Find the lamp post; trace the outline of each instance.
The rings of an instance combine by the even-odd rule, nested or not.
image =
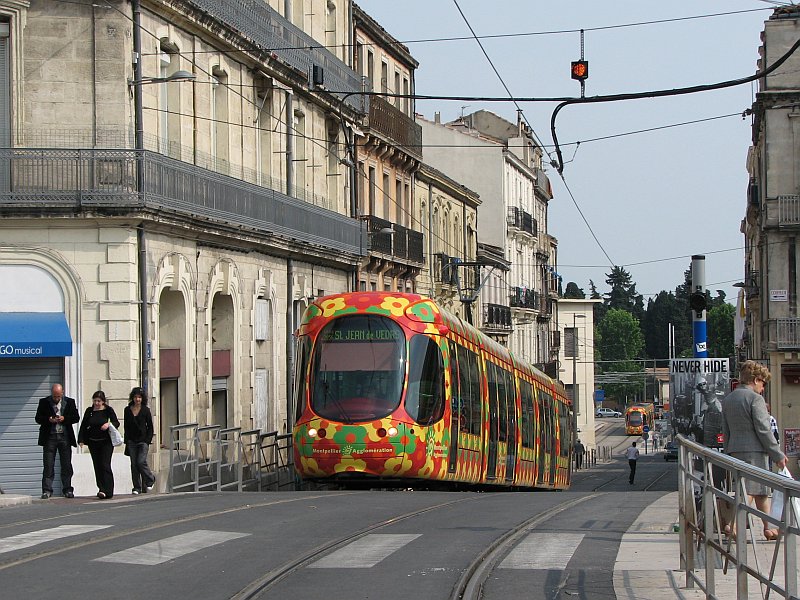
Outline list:
[[[573,333],[572,380],[573,420],[573,448],[577,439],[578,429],[578,415],[580,411],[580,403],[577,391],[577,357],[579,345],[578,341],[577,318],[585,318],[584,314],[573,313]]]

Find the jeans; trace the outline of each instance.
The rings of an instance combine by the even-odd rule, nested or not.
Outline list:
[[[155,478],[147,462],[147,456],[149,448],[149,444],[142,442],[134,442],[128,441],[127,448],[131,464],[131,477],[134,490],[142,492],[148,487],[154,484]]]
[[[632,484],[634,483],[635,474],[636,472],[637,460],[631,459],[629,459],[630,474],[629,479],[629,483]]]
[[[47,440],[43,448],[43,463],[42,492],[52,494],[53,492],[53,483],[55,471],[55,460],[56,452],[58,452],[60,461],[62,488],[62,493],[72,492],[71,480],[73,475],[73,470],[71,462],[71,449],[69,440],[65,434],[51,434]]]

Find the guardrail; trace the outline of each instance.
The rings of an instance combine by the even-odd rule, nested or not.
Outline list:
[[[194,422],[170,427],[168,492],[203,491],[253,491],[297,489],[297,481],[292,460],[292,434],[279,434],[275,431],[267,433],[256,430],[242,432],[240,428],[222,428],[218,425],[200,426]]]
[[[740,600],[749,598],[748,590],[751,584],[758,586],[765,600],[773,593],[782,598],[796,598],[798,593],[798,571],[797,537],[800,532],[795,506],[800,504],[800,482],[752,466],[737,459],[704,447],[678,435],[679,460],[680,567],[685,573],[686,588],[698,587],[710,598],[735,597]],[[781,494],[784,501],[782,510],[768,515],[749,503],[745,491],[747,482],[760,483],[773,489],[773,502]],[[768,543],[757,532],[761,529],[762,521],[767,521],[769,528],[779,531],[777,540]]]

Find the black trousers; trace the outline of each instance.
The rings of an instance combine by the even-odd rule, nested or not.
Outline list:
[[[99,491],[103,492],[107,498],[113,497],[114,487],[114,478],[111,463],[113,452],[113,446],[109,438],[102,441],[87,440],[87,444],[89,449],[93,464],[96,482]]]
[[[66,434],[51,434],[43,447],[43,463],[42,492],[52,494],[55,469],[56,452],[58,452],[60,463],[60,472],[62,484],[62,493],[73,491],[71,481],[73,474],[73,468],[71,462],[71,449],[69,441]]]
[[[629,459],[630,474],[629,479],[629,483],[633,485],[634,481],[636,470],[637,460],[633,459]]]

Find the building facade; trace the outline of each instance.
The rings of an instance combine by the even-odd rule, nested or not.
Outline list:
[[[425,161],[478,193],[481,199],[481,208],[478,215],[478,259],[487,265],[481,277],[485,282],[481,289],[482,314],[479,324],[482,330],[507,346],[522,359],[540,366],[553,376],[557,357],[557,347],[553,344],[557,328],[554,302],[557,297],[557,282],[553,276],[557,259],[557,240],[547,232],[547,206],[552,197],[550,185],[542,166],[542,150],[535,142],[531,131],[521,119],[516,125],[488,111],[479,111],[447,124],[418,117],[423,129]]]
[[[745,279],[743,284],[746,300],[745,324],[740,340],[739,360],[754,359],[768,364],[773,377],[767,389],[771,410],[778,423],[784,448],[791,457],[800,454],[794,432],[800,425],[800,315],[797,308],[800,274],[797,269],[800,226],[800,159],[796,150],[800,140],[800,58],[796,52],[776,70],[761,79],[752,112],[753,146],[749,149],[747,164],[750,179],[745,217],[741,223],[745,240]],[[800,7],[777,7],[765,24],[760,51],[759,70],[764,70],[785,54],[797,39],[797,29],[800,24]],[[796,462],[790,459],[790,468],[796,470]]]
[[[188,422],[283,432],[291,428],[292,334],[308,301],[322,294],[352,290],[365,254],[361,223],[352,217],[352,172],[341,158],[346,141],[368,112],[358,74],[351,68],[352,6],[348,0],[292,0],[248,4],[235,0],[161,0],[57,3],[49,0],[0,0],[0,275],[11,292],[0,299],[0,345],[9,351],[0,356],[2,415],[0,425],[0,484],[6,492],[38,493],[42,465],[33,420],[36,403],[58,381],[83,409],[96,389],[103,389],[120,416],[132,386],[146,386],[157,427],[151,462],[163,475],[171,425]],[[91,469],[87,456],[77,456],[78,469]]]
[[[421,128],[414,120],[414,72],[418,65],[406,46],[396,40],[358,6],[354,4],[354,66],[362,79],[364,91],[370,94],[368,114],[363,126],[356,136],[352,159],[356,167],[356,216],[367,224],[368,255],[358,271],[358,289],[411,292],[416,290],[416,280],[425,263],[423,229],[427,225],[418,220],[414,204],[414,179],[421,161]]]
[[[418,209],[417,220],[423,224],[424,238],[427,242],[425,267],[417,278],[417,290],[432,297],[443,307],[465,320],[474,324],[475,315],[480,313],[481,308],[478,295],[477,240],[477,216],[480,200],[476,193],[457,183],[441,172],[423,163],[416,175],[415,205]]]

